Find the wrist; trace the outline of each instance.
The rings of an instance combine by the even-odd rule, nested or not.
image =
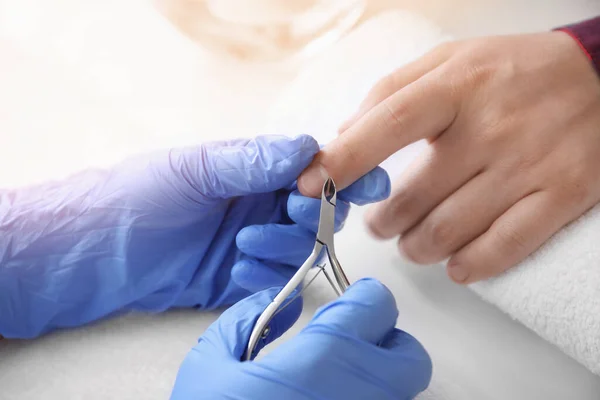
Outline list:
[[[586,56],[595,69],[596,73],[600,76],[600,16],[595,18],[558,28],[557,30],[568,34],[579,46],[581,50]]]

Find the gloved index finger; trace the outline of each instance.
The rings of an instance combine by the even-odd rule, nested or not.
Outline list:
[[[287,213],[291,220],[303,228],[316,233],[318,229],[321,205],[321,200],[303,196],[298,191],[294,191],[289,195],[287,203]],[[345,201],[339,199],[336,204],[335,217],[335,231],[339,231],[342,227],[347,217],[350,210],[350,205]],[[311,244],[310,249],[314,243],[314,235],[310,235]]]
[[[372,170],[345,189],[341,190],[338,195],[338,198],[355,204],[359,206],[384,200],[389,197],[391,190],[391,182],[388,174],[382,167],[377,167]]]
[[[304,331],[308,332],[312,329],[318,329],[322,328],[348,335],[375,345],[383,341],[394,328],[398,316],[398,312],[394,298],[390,291],[381,283],[374,279],[363,279],[351,285],[341,297],[319,309]]]
[[[192,185],[200,194],[210,198],[228,198],[257,193],[264,193],[280,189],[292,183],[298,175],[311,161],[319,149],[318,143],[311,137],[307,135],[300,135],[294,138],[273,135],[257,136],[249,141],[224,143],[201,146],[200,150],[192,148],[179,152],[172,151],[170,157],[170,165],[178,171],[185,177],[185,181]]]

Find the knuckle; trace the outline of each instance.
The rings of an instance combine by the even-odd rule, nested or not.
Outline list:
[[[461,86],[466,86],[470,88],[476,88],[480,87],[488,81],[489,81],[494,72],[494,68],[488,64],[482,63],[476,60],[468,59],[463,62],[462,67],[462,79],[458,79]]]
[[[512,122],[510,115],[497,107],[488,107],[479,114],[479,120],[480,130],[484,138],[488,139],[495,139],[500,137],[508,136],[504,134],[507,130],[507,126],[510,126]]]
[[[334,179],[344,175],[344,171],[347,171],[352,166],[362,166],[363,157],[357,147],[361,146],[361,143],[357,143],[342,136],[331,143],[333,147],[323,150],[317,155],[315,159]]]
[[[476,56],[469,52],[461,52],[451,59],[446,65],[445,75],[447,76],[454,93],[466,90],[474,90],[481,87],[491,79],[495,72],[496,68],[493,64],[480,59]]]
[[[542,157],[538,155],[532,154],[526,155],[524,154],[516,159],[512,167],[512,172],[513,170],[512,176],[518,176],[527,175],[542,161]]]
[[[395,193],[387,201],[389,209],[389,216],[396,217],[401,215],[406,212],[410,212],[412,203],[411,199],[411,195],[408,191],[402,188],[394,192]]]
[[[385,202],[386,212],[380,215],[378,221],[380,225],[394,225],[394,232],[400,234],[404,234],[408,228],[412,225],[414,216],[419,214],[420,206],[418,198],[412,191],[404,189],[397,191],[393,196]]]
[[[402,124],[402,117],[406,112],[406,108],[401,105],[392,104],[391,100],[388,98],[382,101],[382,111],[383,109],[382,119],[381,123],[386,127],[393,127],[396,129],[400,128]]]
[[[499,161],[498,165],[505,179],[510,180],[514,179],[514,177],[522,177],[523,182],[527,182],[531,185],[537,185],[536,172],[538,167],[543,161],[545,155],[534,152],[530,152],[524,151],[524,152],[511,155]]]
[[[554,201],[557,206],[569,208],[587,206],[592,204],[594,199],[593,181],[594,177],[590,167],[591,163],[582,156],[573,151],[569,155],[569,161],[561,163],[564,164],[557,169],[554,175],[553,182],[556,189],[554,192]]]
[[[418,101],[421,101],[414,96],[424,96],[424,94],[411,92],[410,94],[401,99],[397,99],[392,96],[385,99],[380,103],[380,117],[379,124],[381,129],[392,132],[394,135],[401,136],[406,134],[406,130],[414,120],[417,115],[419,114],[420,110],[416,109],[413,102],[406,99],[408,98]],[[432,87],[431,91],[434,91]]]
[[[426,228],[432,248],[438,252],[443,251],[451,247],[455,239],[456,235],[455,225],[443,219],[437,218],[428,223],[428,227]]]
[[[578,162],[568,168],[565,172],[564,184],[568,190],[566,190],[575,201],[583,201],[587,200],[590,194],[590,189],[588,183],[590,179],[589,163],[583,162]]]
[[[429,264],[438,262],[448,256],[456,239],[456,230],[453,225],[446,221],[438,221],[430,222],[424,221],[421,226],[410,232],[399,240],[399,247],[402,254],[412,261],[419,264]]]
[[[418,248],[415,244],[415,241],[410,240],[410,241],[404,238],[400,238],[397,245],[400,253],[404,257],[414,263],[421,264],[426,264],[427,262],[423,255],[423,252],[420,252]]]
[[[564,182],[558,192],[558,201],[562,206],[571,207],[580,207],[588,204],[591,196],[591,190],[587,184],[582,180],[574,180]]]
[[[523,234],[515,227],[511,224],[505,223],[497,227],[496,234],[500,243],[500,247],[505,251],[509,251],[513,252],[520,253],[527,247],[527,240]]]
[[[446,56],[446,57],[452,54],[457,48],[457,47],[461,45],[461,42],[457,41],[448,41],[437,45],[430,52],[430,54],[434,54],[442,56]]]
[[[340,140],[339,147],[340,145],[341,155],[342,153],[345,160],[344,165],[351,165],[355,164],[360,165],[361,161],[361,153],[357,150],[353,144],[348,141],[344,140]],[[327,166],[324,167],[327,169]]]
[[[580,205],[589,203],[591,195],[591,190],[589,186],[583,181],[573,182],[570,188],[570,191],[573,205],[582,206]]]
[[[477,113],[476,132],[476,137],[479,142],[488,149],[509,148],[514,147],[514,143],[515,134],[522,131],[522,125],[515,113],[502,106],[495,105],[487,107]],[[520,156],[526,152],[522,151],[516,154]]]

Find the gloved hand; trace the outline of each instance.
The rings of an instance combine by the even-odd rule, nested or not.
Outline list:
[[[411,399],[427,387],[431,379],[432,365],[428,354],[417,340],[405,332],[394,328],[398,314],[394,298],[387,288],[374,279],[365,279],[355,283],[338,299],[320,309],[306,328],[299,334],[258,361],[240,362],[256,319],[277,293],[277,289],[268,289],[238,303],[225,312],[204,334],[182,363],[172,394],[171,400],[234,399],[338,400],[367,399]],[[283,334],[294,322],[301,312],[301,301],[295,301],[272,319],[268,342]]]
[[[273,285],[282,285],[311,251],[314,240],[314,220],[319,215],[319,201],[299,196],[295,188],[295,178],[309,163],[320,147],[310,136],[300,136],[294,139],[278,136],[265,136],[250,140],[238,140],[159,152],[130,159],[108,170],[90,170],[62,181],[15,191],[0,191],[0,336],[26,338],[34,337],[55,328],[77,326],[125,310],[161,311],[171,307],[196,307],[209,309],[234,303],[254,291]],[[341,200],[363,203],[382,199],[389,194],[389,178],[380,168],[340,194]],[[348,211],[348,203],[340,200],[337,215],[339,229]]]

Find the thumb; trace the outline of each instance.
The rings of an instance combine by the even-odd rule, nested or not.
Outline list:
[[[237,303],[223,313],[216,322],[211,325],[199,340],[194,350],[203,355],[202,359],[209,363],[216,358],[228,358],[239,361],[244,354],[252,331],[259,316],[279,292],[281,288],[271,288],[264,291],[259,292]],[[299,317],[302,310],[302,298],[298,297],[287,307],[277,314],[269,324],[270,333],[264,341],[259,343],[257,351],[282,335],[294,324]]]
[[[394,398],[413,398],[428,386],[432,373],[431,359],[421,344],[413,337],[407,333],[394,328],[398,313],[393,295],[383,284],[373,279],[364,279],[355,283],[337,300],[318,311],[313,320],[305,330],[323,331],[341,337],[357,339],[351,342],[352,351],[345,347],[343,352],[338,355],[344,359],[342,365],[351,366],[368,366],[367,371],[361,371],[363,379],[376,381],[390,389],[392,393],[397,394]],[[366,342],[376,346],[361,346],[361,342]]]
[[[170,165],[196,193],[208,198],[228,198],[256,193],[264,193],[280,189],[294,182],[303,169],[307,167],[319,149],[319,145],[311,136],[301,135],[294,138],[278,135],[266,135],[247,140],[209,143],[204,145],[170,152]]]
[[[341,297],[319,309],[305,330],[307,332],[320,329],[334,330],[342,334],[352,336],[360,340],[376,344],[384,340],[394,328],[398,316],[398,312],[393,294],[381,283],[374,279],[363,279],[351,285]]]

